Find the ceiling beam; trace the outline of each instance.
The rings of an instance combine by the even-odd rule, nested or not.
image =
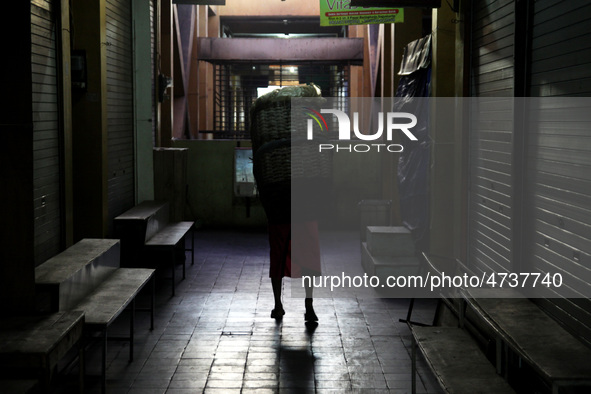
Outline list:
[[[305,62],[341,62],[346,61],[355,64],[362,64],[363,58],[363,38],[307,38],[291,39],[269,38],[199,38],[198,55],[199,60],[209,61],[214,63],[221,62],[239,62],[243,61],[254,62],[276,62],[280,61]]]

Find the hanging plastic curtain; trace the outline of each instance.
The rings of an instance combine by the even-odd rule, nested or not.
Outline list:
[[[404,149],[400,156],[398,166],[398,182],[401,218],[403,223],[412,233],[418,251],[427,251],[429,243],[429,209],[428,176],[430,153],[430,143],[428,127],[429,119],[428,97],[430,92],[431,60],[431,34],[410,43],[405,47],[400,72],[401,77],[396,93],[395,107],[397,111],[414,113],[417,117],[418,123],[413,129],[413,133],[417,138],[419,142],[400,139]]]

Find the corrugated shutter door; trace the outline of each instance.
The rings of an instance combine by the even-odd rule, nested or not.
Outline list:
[[[476,2],[473,6],[473,21],[472,44],[473,49],[472,62],[473,73],[472,78],[472,96],[485,97],[513,96],[514,68],[513,60],[514,50],[515,9],[514,0],[487,0]]]
[[[512,105],[509,99],[494,99],[494,97],[509,97],[513,96],[514,72],[513,62],[514,40],[514,0],[489,0],[475,3],[473,11],[472,58],[472,95],[479,97],[491,97],[480,102],[479,108],[472,108],[470,140],[470,198],[469,221],[469,263],[473,269],[489,272],[497,272],[508,271],[511,267],[512,213],[511,209],[512,177]]]
[[[525,256],[531,256],[530,267],[535,271],[555,273],[558,268],[567,269],[565,275],[591,266],[591,136],[589,132],[589,123],[581,121],[589,115],[583,110],[576,111],[575,106],[582,103],[563,99],[538,105],[532,115],[532,125],[528,140],[528,164],[526,176],[526,206],[530,208],[526,217],[525,227],[531,234]],[[534,2],[532,39],[531,96],[591,96],[591,31],[588,24],[591,19],[591,4],[585,0],[575,1],[546,0]],[[548,312],[564,324],[573,332],[591,344],[591,302],[587,299],[548,299],[538,301]],[[552,109],[559,106],[570,112],[567,121],[558,123]],[[588,109],[591,99],[586,98],[584,102]]]
[[[591,31],[589,24],[591,9],[591,4],[584,0],[563,1],[557,0],[539,0],[534,3],[533,29],[532,33],[531,96],[591,96],[591,77],[590,73],[591,57],[590,45],[591,39]]]
[[[109,170],[108,189],[109,224],[111,230],[114,217],[120,214],[134,205],[135,201],[134,164],[134,133],[132,55],[131,2],[119,0],[107,0],[106,5],[107,74],[108,166]]]
[[[32,36],[32,65],[33,95],[34,171],[35,244],[35,264],[39,265],[60,251],[62,241],[61,204],[60,137],[57,75],[55,22],[53,1],[37,0],[31,2]]]

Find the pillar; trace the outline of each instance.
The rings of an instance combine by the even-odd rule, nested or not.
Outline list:
[[[383,79],[383,91],[384,97],[394,97],[400,80],[400,75],[398,75],[404,50],[407,44],[422,37],[422,24],[423,14],[422,9],[412,8],[408,8],[404,10],[404,22],[385,25],[384,32]],[[401,225],[399,195],[398,197],[397,174],[399,154],[382,154],[383,184],[382,182],[383,198],[387,200],[392,200],[391,219],[391,223],[395,225]]]
[[[172,0],[161,0],[161,11],[159,19],[160,27],[160,73],[166,77],[173,79],[173,37],[174,32],[173,27],[173,9]],[[167,89],[167,97],[160,103],[160,131],[155,145],[165,147],[170,147],[173,133],[173,116],[174,110],[173,106],[174,90],[174,86]]]
[[[105,0],[77,0],[72,2],[72,11],[76,26],[74,33],[74,50],[86,50],[87,88],[85,92],[74,92],[72,99],[72,113],[73,133],[72,137],[73,157],[74,231],[74,242],[84,238],[101,238],[106,236],[108,231],[108,192],[107,181],[108,177],[107,146],[107,102],[106,79],[106,27]]]
[[[153,69],[153,64],[151,58],[151,40],[150,11],[149,2],[134,0],[132,4],[132,9],[134,45],[134,76],[135,136],[135,155],[136,203],[154,199],[153,162],[153,146],[152,89],[151,85]]]
[[[445,97],[454,97],[456,92],[456,61],[455,57],[456,31],[456,14],[447,3],[442,3],[442,7],[433,10],[432,28],[433,32],[432,49],[432,97],[436,98],[432,107],[430,128],[431,144],[431,186],[430,250],[432,254],[454,258],[454,226],[457,217],[456,190],[456,150],[455,115],[454,106],[444,105],[443,100],[437,101]],[[447,105],[453,102],[445,100]],[[444,127],[436,127],[439,123]]]
[[[6,15],[10,16],[11,23],[5,23],[0,26],[4,54],[10,54],[0,67],[3,75],[3,94],[0,99],[3,116],[0,120],[0,133],[2,140],[0,147],[0,184],[4,186],[4,191],[0,195],[0,213],[2,217],[0,224],[0,299],[4,314],[26,313],[33,310],[35,293],[34,284],[34,231],[33,188],[33,130],[32,107],[31,26],[31,2],[12,2],[4,4]]]

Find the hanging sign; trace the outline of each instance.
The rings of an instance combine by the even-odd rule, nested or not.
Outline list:
[[[392,23],[404,22],[404,10],[400,8],[364,7],[350,6],[351,0],[320,0],[320,26],[351,25],[373,24]]]

